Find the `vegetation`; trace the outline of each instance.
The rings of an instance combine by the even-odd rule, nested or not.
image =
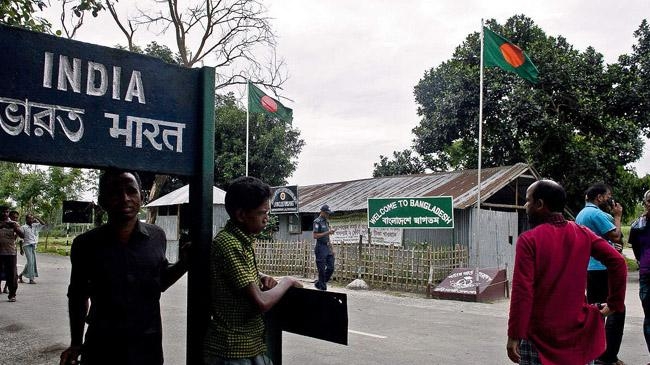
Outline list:
[[[535,86],[514,74],[495,68],[484,69],[483,137],[482,167],[510,165],[519,162],[530,163],[542,176],[552,178],[564,185],[569,195],[569,208],[576,213],[584,205],[584,190],[594,182],[603,181],[613,186],[615,197],[625,207],[633,207],[649,181],[640,182],[634,171],[623,167],[642,157],[643,136],[650,137],[650,60],[650,27],[645,19],[634,34],[636,41],[631,54],[620,56],[617,63],[606,65],[601,54],[591,47],[582,52],[577,50],[562,36],[549,36],[528,17],[520,15],[511,17],[504,25],[489,19],[487,26],[524,49],[539,69],[540,82]],[[380,155],[380,162],[375,164],[375,177],[408,171],[421,172],[416,159],[421,161],[426,169],[437,171],[471,168],[477,167],[478,144],[480,48],[479,32],[471,34],[458,46],[450,59],[427,71],[415,87],[415,97],[422,122],[412,130],[415,135],[413,149],[419,157],[411,156],[411,151],[396,152],[394,161]],[[633,208],[624,212],[631,216]]]
[[[249,80],[275,92],[275,97],[286,79],[284,61],[275,54],[275,37],[265,8],[260,1],[252,0],[207,1],[194,4],[169,0],[144,2],[139,5],[139,13],[122,19],[117,7],[131,5],[127,2],[92,0],[58,0],[61,7],[60,24],[55,26],[46,19],[39,18],[35,13],[53,4],[39,0],[0,1],[0,23],[23,27],[37,31],[62,35],[74,39],[82,29],[84,14],[90,12],[94,16],[111,16],[118,29],[125,36],[126,45],[117,47],[161,58],[166,62],[186,67],[194,67],[200,64],[214,67],[216,72],[215,92],[234,85],[243,85]],[[251,115],[249,173],[273,185],[283,185],[286,178],[294,172],[297,164],[296,159],[304,144],[299,131],[286,123],[259,115]],[[217,95],[215,139],[217,143],[215,181],[222,188],[230,179],[245,174],[245,111],[231,94]],[[141,177],[148,202],[189,182],[181,177],[143,173]],[[149,32],[152,38],[167,31],[174,31],[175,43],[169,46],[152,41],[145,48],[135,43],[135,33]],[[0,198],[17,199],[12,193],[3,192],[0,186]],[[16,165],[19,170],[28,165]],[[74,198],[69,193],[67,199]],[[55,27],[63,29],[53,31]]]
[[[249,136],[250,140],[249,175],[259,177],[267,183],[273,186],[284,185],[287,177],[293,173],[297,166],[296,160],[305,142],[300,138],[300,132],[292,126],[292,122],[286,122],[260,114],[254,114],[250,116]],[[228,182],[234,178],[245,174],[246,110],[237,105],[233,93],[217,97],[215,116],[215,184],[224,188]]]
[[[95,183],[90,175],[84,174],[81,169],[75,168],[50,167],[46,168],[32,165],[0,162],[0,196],[4,205],[13,206],[14,201],[21,213],[34,212],[48,222],[56,221],[55,214],[60,211],[63,201],[77,199],[87,186]]]

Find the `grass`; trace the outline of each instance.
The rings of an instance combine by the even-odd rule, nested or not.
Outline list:
[[[633,258],[624,257],[626,258],[626,259],[628,270],[629,271],[638,271],[639,269],[639,267],[637,261]]]
[[[626,260],[628,269],[628,271],[638,271],[639,268],[636,259],[633,257],[629,257],[625,256]],[[628,225],[624,225],[620,227],[623,234],[624,240],[626,242],[629,238],[630,230],[630,226]],[[628,242],[625,245],[626,248],[631,248],[631,247]]]
[[[38,246],[37,247],[37,252],[42,253],[51,253],[58,254],[64,256],[69,256],[71,247],[72,241],[74,237],[64,238],[66,237],[47,237],[47,244],[46,241],[46,237],[40,237]]]

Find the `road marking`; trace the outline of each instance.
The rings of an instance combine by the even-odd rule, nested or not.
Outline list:
[[[348,330],[349,333],[357,334],[366,336],[382,339],[384,339],[388,337],[369,333],[368,333],[352,330]]]

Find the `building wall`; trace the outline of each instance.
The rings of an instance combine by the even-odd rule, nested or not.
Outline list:
[[[478,262],[481,268],[507,268],[507,275],[511,280],[514,261],[515,244],[521,229],[525,214],[515,211],[501,211],[481,209],[481,218]],[[426,243],[435,248],[451,247],[457,245],[467,247],[469,252],[470,268],[477,265],[476,247],[473,243],[474,220],[476,216],[476,209],[472,208],[464,210],[454,209],[454,229],[404,229],[402,246]],[[288,215],[279,215],[279,231],[275,234],[274,239],[280,241],[299,241],[314,242],[311,230],[303,231],[299,234],[288,234]],[[314,220],[310,215],[303,215],[302,219]],[[303,229],[307,226],[303,223]]]
[[[516,212],[507,212],[481,209],[478,246],[473,243],[474,238],[470,236],[471,243],[469,252],[470,256],[469,260],[471,267],[479,266],[481,268],[507,268],[508,279],[511,279],[514,262],[515,244],[519,234],[519,214]],[[477,218],[477,210],[472,208],[470,223]],[[470,226],[470,232],[474,232],[474,225]]]
[[[298,215],[292,214],[278,214],[278,231],[274,233],[273,238],[278,241],[283,241],[287,242],[300,241],[304,240],[311,239],[311,231],[306,232],[301,230],[301,221]],[[290,224],[291,219],[292,231],[291,229],[291,233],[289,229]],[[294,218],[290,218],[291,215]]]
[[[178,242],[180,231],[179,217],[176,212],[172,215],[157,215],[155,223],[158,226],[162,228],[166,235],[167,241],[167,252],[166,250],[167,259],[171,262],[177,261],[178,255]],[[213,222],[212,226],[213,232],[213,236],[221,230],[225,225],[229,217],[225,209],[225,205],[219,204],[217,205],[213,205]],[[181,209],[181,214],[191,214],[191,210]],[[191,219],[191,217],[186,217],[186,219]],[[178,210],[173,210],[171,211],[175,212]]]
[[[404,229],[402,233],[402,245],[407,245],[425,243],[432,245],[432,247],[447,247],[458,244],[469,247],[469,221],[470,213],[466,210],[454,209],[455,229]],[[296,233],[290,234],[288,230],[289,220],[288,214],[278,215],[279,221],[279,230],[274,235],[274,240],[285,241],[297,241],[301,240],[308,241],[313,241],[311,230],[304,230],[300,233]],[[306,223],[310,223],[309,228],[314,218],[311,214],[300,214],[303,221],[302,228],[308,228]],[[367,232],[364,236],[364,242],[367,242]],[[354,214],[362,214],[365,216],[365,212],[361,213],[351,213]],[[332,224],[335,226],[336,220],[334,219]],[[366,220],[366,217],[359,220]],[[309,219],[309,222],[304,221]]]
[[[467,247],[469,246],[469,214],[467,210],[454,209],[454,229],[404,229],[404,235],[403,242],[406,246],[414,244],[428,243],[434,248],[455,246],[457,244]]]

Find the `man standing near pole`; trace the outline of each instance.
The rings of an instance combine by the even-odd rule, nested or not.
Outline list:
[[[330,279],[334,271],[335,260],[331,244],[330,237],[336,230],[330,228],[328,219],[332,212],[328,205],[323,205],[320,210],[320,215],[313,221],[313,238],[316,239],[315,251],[316,263],[318,271],[318,280],[315,285],[316,288],[322,290],[327,290],[327,286],[326,284]]]
[[[562,186],[552,180],[542,180],[534,183],[527,189],[525,209],[530,223],[534,228],[521,234],[517,241],[508,327],[507,353],[512,362],[522,364],[569,365],[584,365],[598,357],[605,349],[605,340],[602,316],[624,310],[624,303],[627,269],[625,260],[608,242],[597,236],[587,228],[565,220],[562,213],[566,202],[566,194]],[[585,269],[591,255],[606,265],[610,273],[608,283],[609,293],[600,310],[598,306],[587,304],[584,297],[587,273]]]
[[[76,237],[72,244],[70,285],[67,290],[70,325],[71,344],[61,355],[60,365],[78,365],[80,355],[82,364],[89,365],[123,364],[128,365],[163,365],[162,332],[162,321],[160,311],[160,295],[186,272],[189,258],[187,248],[189,243],[181,244],[179,251],[179,261],[170,265],[166,257],[166,239],[164,231],[157,226],[139,221],[138,216],[142,203],[141,182],[136,172],[112,169],[102,172],[99,178],[98,203],[108,214],[108,223]]]

